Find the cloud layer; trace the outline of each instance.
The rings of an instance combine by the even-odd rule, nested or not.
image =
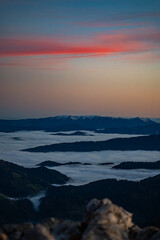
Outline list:
[[[160,36],[160,32],[158,28],[151,28],[145,27],[143,28],[134,29],[132,30],[114,31],[108,34],[102,33],[96,34],[85,39],[81,39],[81,37],[77,37],[72,40],[72,36],[70,37],[53,38],[45,37],[35,37],[0,38],[0,57],[21,56],[49,55],[70,55],[75,56],[78,58],[82,56],[88,57],[88,54],[93,55],[101,55],[137,52],[151,51],[159,48]]]
[[[13,133],[6,133],[0,134],[0,142],[1,158],[5,160],[13,162],[26,167],[35,167],[35,165],[43,161],[48,160],[55,161],[61,163],[73,161],[84,163],[86,162],[93,164],[88,166],[78,165],[66,165],[53,168],[65,174],[71,178],[70,184],[76,185],[80,185],[85,184],[90,182],[108,178],[125,179],[136,181],[142,179],[159,174],[159,170],[146,170],[142,169],[130,170],[126,170],[112,169],[112,165],[108,165],[104,166],[98,165],[99,163],[110,162],[117,164],[124,161],[155,161],[159,160],[160,154],[158,151],[102,151],[98,152],[74,153],[65,153],[61,152],[49,153],[28,153],[20,151],[19,150],[29,147],[39,145],[39,143],[43,144],[47,144],[65,142],[86,141],[90,140],[94,141],[114,138],[119,136],[124,137],[130,137],[130,135],[108,134],[96,134],[93,136],[54,136],[49,133],[40,131],[35,132],[29,131],[21,131]],[[13,139],[15,137],[20,137],[21,140],[17,140]]]

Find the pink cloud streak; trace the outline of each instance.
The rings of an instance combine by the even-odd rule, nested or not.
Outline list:
[[[37,38],[30,37],[26,38],[22,37],[12,38],[0,38],[0,57],[6,57],[29,56],[37,56],[41,55],[58,56],[64,58],[98,57],[106,55],[117,54],[142,52],[147,51],[151,51],[160,48],[159,41],[160,43],[160,31],[156,28],[151,28],[145,27],[136,29],[136,31],[131,29],[127,30],[119,31],[115,31],[109,34],[103,33],[97,34],[91,37],[86,37],[86,39],[82,39],[78,37],[73,39],[72,41],[72,37],[68,38],[51,38],[43,37]]]

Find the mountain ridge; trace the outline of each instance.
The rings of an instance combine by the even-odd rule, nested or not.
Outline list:
[[[58,143],[46,145],[39,146],[31,148],[26,149],[22,149],[21,151],[36,152],[90,152],[94,151],[113,150],[119,150],[123,151],[128,150],[144,150],[148,151],[151,150],[155,150],[160,151],[160,135],[151,135],[149,136],[142,136],[126,138],[117,138],[101,141],[84,141],[65,143]]]
[[[138,118],[120,118],[95,116],[90,117],[88,116],[85,117],[81,116],[65,116],[67,117],[55,116],[57,117],[39,118],[26,119],[12,120],[8,120],[0,119],[0,131],[3,132],[10,132],[26,130],[41,130],[54,132],[57,131],[83,130],[93,130],[107,128],[115,128],[128,127],[128,128],[132,127],[145,126],[151,124],[156,124],[155,122],[149,119],[147,121],[137,117]]]

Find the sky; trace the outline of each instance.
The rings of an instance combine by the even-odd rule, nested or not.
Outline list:
[[[60,115],[98,115],[120,117],[151,117],[156,118],[160,117],[160,0],[64,0],[0,0],[0,118],[19,118],[40,117]]]

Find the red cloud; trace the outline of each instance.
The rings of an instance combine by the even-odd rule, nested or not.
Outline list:
[[[73,40],[68,39],[64,38],[59,39],[57,38],[26,38],[28,39],[20,38],[7,39],[1,38],[0,41],[0,57],[17,56],[24,56],[47,55],[60,55],[67,56],[71,55],[75,57],[83,57],[95,55],[103,55],[115,53],[141,52],[155,49],[155,48],[159,48],[160,32],[155,28],[139,28],[136,30],[127,30],[119,32],[112,32],[112,34],[102,34],[96,35],[92,37],[87,37],[85,41],[78,38]]]
[[[45,40],[33,39],[35,40],[29,39],[28,40],[22,39],[1,39],[0,42],[0,55],[1,57],[10,56],[18,56],[39,55],[65,55],[72,54],[76,55],[83,54],[102,54],[113,53],[118,52],[118,53],[122,52],[139,50],[142,48],[141,44],[136,42],[132,43],[130,47],[129,44],[126,49],[126,45],[120,42],[118,45],[112,44],[113,43],[106,44],[102,42],[98,42],[84,43],[85,42],[74,43],[70,42],[70,43],[55,41],[54,39],[52,40]]]

